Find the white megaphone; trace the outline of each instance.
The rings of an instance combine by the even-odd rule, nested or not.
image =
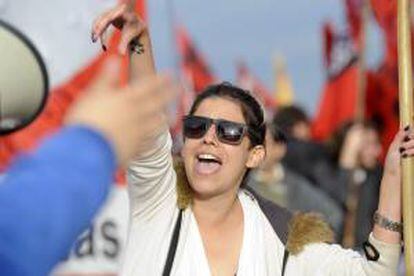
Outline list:
[[[45,65],[39,53],[29,39],[14,27],[0,20],[0,134],[8,134],[24,127],[31,123],[40,113],[45,105],[48,94],[49,84],[48,77]]]

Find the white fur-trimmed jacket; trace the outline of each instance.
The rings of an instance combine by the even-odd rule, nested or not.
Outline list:
[[[177,185],[177,175],[174,170],[171,152],[172,142],[169,133],[164,133],[155,141],[154,146],[143,155],[135,159],[128,168],[128,188],[130,203],[130,218],[129,235],[121,275],[162,275],[174,227],[179,213]],[[377,240],[371,233],[369,241],[379,254],[378,260],[370,261],[356,252],[344,249],[339,246],[313,240],[308,240],[306,232],[300,232],[300,226],[291,241],[292,251],[287,263],[285,275],[387,275],[396,275],[397,267],[401,249],[400,244],[388,244]],[[269,241],[265,251],[277,255],[277,261],[268,263],[268,275],[281,275],[282,258],[285,247],[263,214],[263,221]],[[179,262],[183,255],[183,246],[189,230],[191,212],[191,208],[186,208],[183,214],[179,240],[174,263]],[[174,269],[174,264],[171,275],[177,275]]]

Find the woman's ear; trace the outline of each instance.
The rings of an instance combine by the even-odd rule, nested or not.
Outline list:
[[[264,146],[262,145],[258,145],[254,147],[249,151],[249,156],[246,163],[246,167],[249,168],[255,168],[259,166],[263,161],[266,155],[266,151]]]

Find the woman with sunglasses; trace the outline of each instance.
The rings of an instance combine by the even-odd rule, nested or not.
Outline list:
[[[121,275],[327,275],[395,275],[400,251],[401,228],[400,188],[400,146],[403,156],[412,156],[414,152],[413,132],[409,129],[402,130],[397,134],[388,152],[382,184],[380,201],[376,218],[377,222],[368,240],[366,258],[355,252],[327,243],[330,234],[322,222],[311,216],[289,216],[285,211],[268,203],[244,187],[244,182],[250,169],[257,167],[265,156],[264,140],[265,136],[265,127],[262,108],[256,100],[246,91],[225,83],[209,87],[198,95],[188,115],[184,119],[184,143],[182,151],[183,167],[174,170],[171,152],[172,141],[168,132],[149,135],[146,148],[130,165],[128,171],[128,185],[130,201],[130,222],[129,237]],[[146,74],[155,74],[148,30],[138,17],[132,12],[132,3],[124,3],[108,11],[95,21],[92,37],[95,41],[111,24],[122,30],[120,50],[123,54],[131,49],[132,80]],[[289,222],[289,232],[286,227]]]

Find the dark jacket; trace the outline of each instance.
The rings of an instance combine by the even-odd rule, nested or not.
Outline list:
[[[323,191],[313,185],[304,177],[282,166],[283,172],[283,178],[279,179],[274,179],[269,183],[265,183],[258,175],[257,171],[252,171],[247,184],[254,189],[258,193],[265,198],[285,207],[291,211],[314,212],[321,213],[335,231],[340,231],[342,227],[343,211],[341,207]]]

